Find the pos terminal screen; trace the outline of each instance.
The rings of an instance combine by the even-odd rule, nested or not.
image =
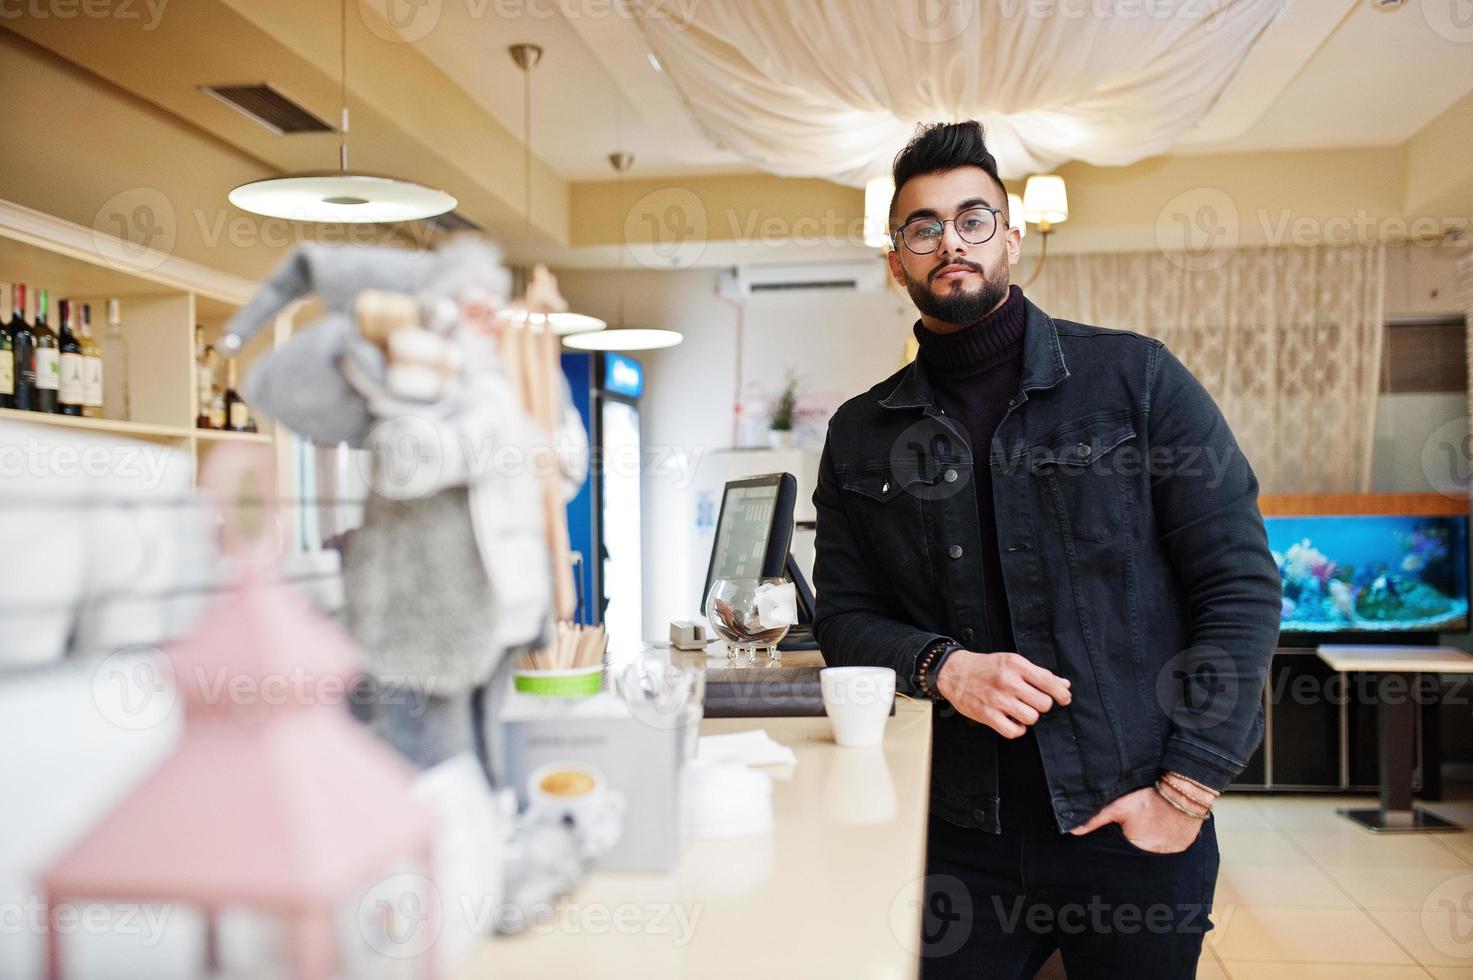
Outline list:
[[[709,568],[702,597],[703,604],[713,583],[720,578],[777,578],[782,576],[791,540],[795,482],[789,474],[778,474],[730,482],[725,487]]]

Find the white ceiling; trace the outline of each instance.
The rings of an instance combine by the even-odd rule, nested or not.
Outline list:
[[[1377,10],[1366,0],[1359,0],[1315,51],[1306,66],[1288,82],[1247,131],[1227,140],[1214,140],[1204,133],[1179,147],[1182,152],[1227,152],[1390,145],[1403,143],[1473,88],[1473,29],[1464,28],[1461,41],[1455,31],[1434,29],[1432,18],[1461,0],[1411,0],[1397,10]],[[1242,78],[1237,85],[1251,86],[1252,78]],[[1299,0],[1300,8],[1312,0]]]
[[[619,148],[635,154],[634,177],[750,172],[754,168],[704,135],[686,111],[665,75],[653,66],[638,32],[614,3],[445,0],[435,27],[413,43],[452,79],[514,133],[522,133],[523,78],[505,49],[516,42],[534,42],[546,49],[543,62],[533,73],[533,151],[568,180],[598,180],[612,176],[606,153]],[[1434,7],[1449,0],[1413,0],[1390,13],[1373,9],[1369,0],[1293,0],[1212,112],[1177,147],[1182,153],[1237,152],[1400,144],[1473,88],[1473,38],[1458,41],[1441,35],[1428,20]],[[698,0],[667,0],[666,7],[680,13]]]
[[[531,42],[544,47],[543,61],[532,71],[532,152],[569,180],[599,180],[614,176],[606,155],[618,149],[635,154],[634,176],[753,172],[753,168],[734,154],[717,148],[695,125],[663,73],[656,70],[636,32],[615,2],[572,3],[549,0],[448,0],[441,5],[438,23],[414,45],[515,135],[523,134],[524,77],[506,50],[511,44]]]

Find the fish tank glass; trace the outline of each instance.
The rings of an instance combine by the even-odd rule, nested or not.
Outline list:
[[[1464,631],[1468,626],[1468,564],[1467,517],[1354,516],[1266,517],[1269,542],[1282,580],[1281,633]]]

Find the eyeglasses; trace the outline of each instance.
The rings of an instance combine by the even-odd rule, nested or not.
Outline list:
[[[931,254],[937,250],[944,235],[945,225],[951,223],[961,241],[974,245],[980,245],[990,240],[996,232],[999,222],[1000,209],[983,206],[968,209],[958,213],[953,219],[942,219],[931,217],[918,217],[906,223],[892,235],[897,245],[901,240],[909,250],[917,254]]]

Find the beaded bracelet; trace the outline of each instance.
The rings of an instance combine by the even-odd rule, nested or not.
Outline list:
[[[940,694],[932,689],[927,674],[933,664],[946,649],[953,645],[952,641],[941,639],[932,642],[923,652],[917,667],[917,678],[921,691],[934,700],[941,700]]]

